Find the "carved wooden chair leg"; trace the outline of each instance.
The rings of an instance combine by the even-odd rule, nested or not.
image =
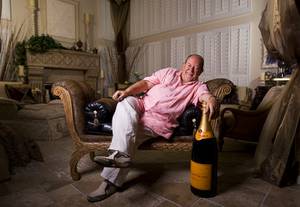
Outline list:
[[[89,153],[89,151],[85,148],[81,149],[79,149],[73,152],[71,156],[70,162],[69,165],[70,163],[70,168],[71,176],[74,181],[80,180],[81,176],[78,172],[77,166],[79,161],[85,154]]]
[[[224,143],[224,139],[223,136],[220,135],[218,139],[218,142],[219,152],[222,152],[223,147]]]
[[[90,152],[89,155],[91,160],[94,161],[95,155],[96,157],[95,152]]]

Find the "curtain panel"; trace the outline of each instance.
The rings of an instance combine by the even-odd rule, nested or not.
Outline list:
[[[118,83],[122,83],[128,79],[128,75],[126,71],[126,57],[125,53],[129,43],[129,18],[130,0],[110,0],[111,5],[110,3],[111,15],[112,23],[115,34],[115,45],[117,52],[118,67],[117,80]]]
[[[270,55],[285,62],[293,68],[293,73],[290,81],[286,84],[284,89],[277,100],[273,105],[261,132],[258,145],[256,151],[255,157],[258,173],[262,178],[276,185],[281,186],[288,185],[296,182],[296,179],[300,180],[299,174],[300,170],[300,128],[299,124],[300,120],[300,73],[299,69],[300,55],[300,23],[299,0],[269,0],[263,13],[259,28],[260,28],[264,43]]]

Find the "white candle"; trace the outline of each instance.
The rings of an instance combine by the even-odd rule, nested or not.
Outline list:
[[[23,65],[19,65],[18,68],[18,76],[20,77],[24,77],[25,75],[24,70],[24,66]]]
[[[89,24],[90,23],[91,15],[87,13],[86,14],[85,12],[84,17],[85,24]]]
[[[265,72],[262,72],[260,76],[260,80],[264,81],[265,79]]]
[[[28,0],[28,3],[31,8],[35,8],[35,0]]]

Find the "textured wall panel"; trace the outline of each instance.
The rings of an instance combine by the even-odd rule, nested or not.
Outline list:
[[[244,78],[244,77],[248,77],[249,73],[250,50],[250,25],[248,24],[243,24],[245,25],[241,25],[233,26],[231,28],[231,72],[230,77],[233,78],[237,75],[239,77],[236,84],[243,85],[247,85],[248,83],[248,78]]]
[[[204,32],[202,33],[198,33],[197,36],[197,53],[203,56],[204,60],[205,60],[203,78],[205,78],[213,75],[214,55],[214,50],[213,33],[211,32]]]
[[[230,7],[229,2],[229,0],[215,0],[214,14],[217,16],[224,16],[228,15]]]
[[[251,0],[131,0],[131,28],[132,28],[130,37],[133,39],[147,36],[149,35],[194,25],[205,22],[246,13],[251,11]],[[103,18],[109,18],[109,15]]]
[[[100,38],[106,38],[104,39],[114,40],[114,33],[111,20],[110,17],[110,4],[108,0],[101,0],[100,3],[100,18],[99,22],[100,26],[99,28],[103,28],[99,31]]]
[[[242,13],[246,11],[249,11],[251,6],[251,0],[231,0],[231,10],[235,15],[235,13],[239,14],[237,13]]]
[[[199,22],[203,22],[208,21],[212,19],[212,1],[210,0],[198,0],[198,2]]]
[[[152,74],[155,70],[169,66],[180,68],[186,57],[188,55],[192,53],[197,53],[203,56],[205,60],[204,69],[204,73],[202,74],[200,79],[204,81],[216,78],[227,78],[231,80],[237,85],[246,86],[250,83],[248,81],[249,72],[250,50],[250,24],[243,24],[230,27],[226,27],[206,32],[190,34],[190,35],[166,39],[162,41],[149,43],[145,45],[146,51],[141,59],[137,64],[135,70],[143,74],[148,75]]]
[[[172,38],[171,41],[171,66],[173,67],[180,68],[184,60],[186,55],[185,52],[185,38],[183,35],[182,37]]]
[[[156,70],[161,68],[162,66],[162,46],[161,42],[153,42],[148,45],[148,64],[148,74],[152,72],[152,71],[156,71]]]
[[[192,34],[192,35],[185,36],[185,54],[190,55],[188,54],[196,53],[197,49],[197,43],[196,34]]]

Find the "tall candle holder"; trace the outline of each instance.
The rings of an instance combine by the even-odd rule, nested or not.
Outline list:
[[[38,1],[36,0],[28,0],[29,9],[30,9],[32,17],[32,31],[33,35],[37,36],[39,32],[38,29],[38,10],[39,12],[38,5]]]
[[[84,47],[85,51],[90,51],[89,35],[90,26],[91,20],[92,15],[87,13],[84,13],[84,17],[85,33],[85,40]]]
[[[23,84],[25,80],[25,76],[24,65],[19,65],[18,68],[18,78]]]

